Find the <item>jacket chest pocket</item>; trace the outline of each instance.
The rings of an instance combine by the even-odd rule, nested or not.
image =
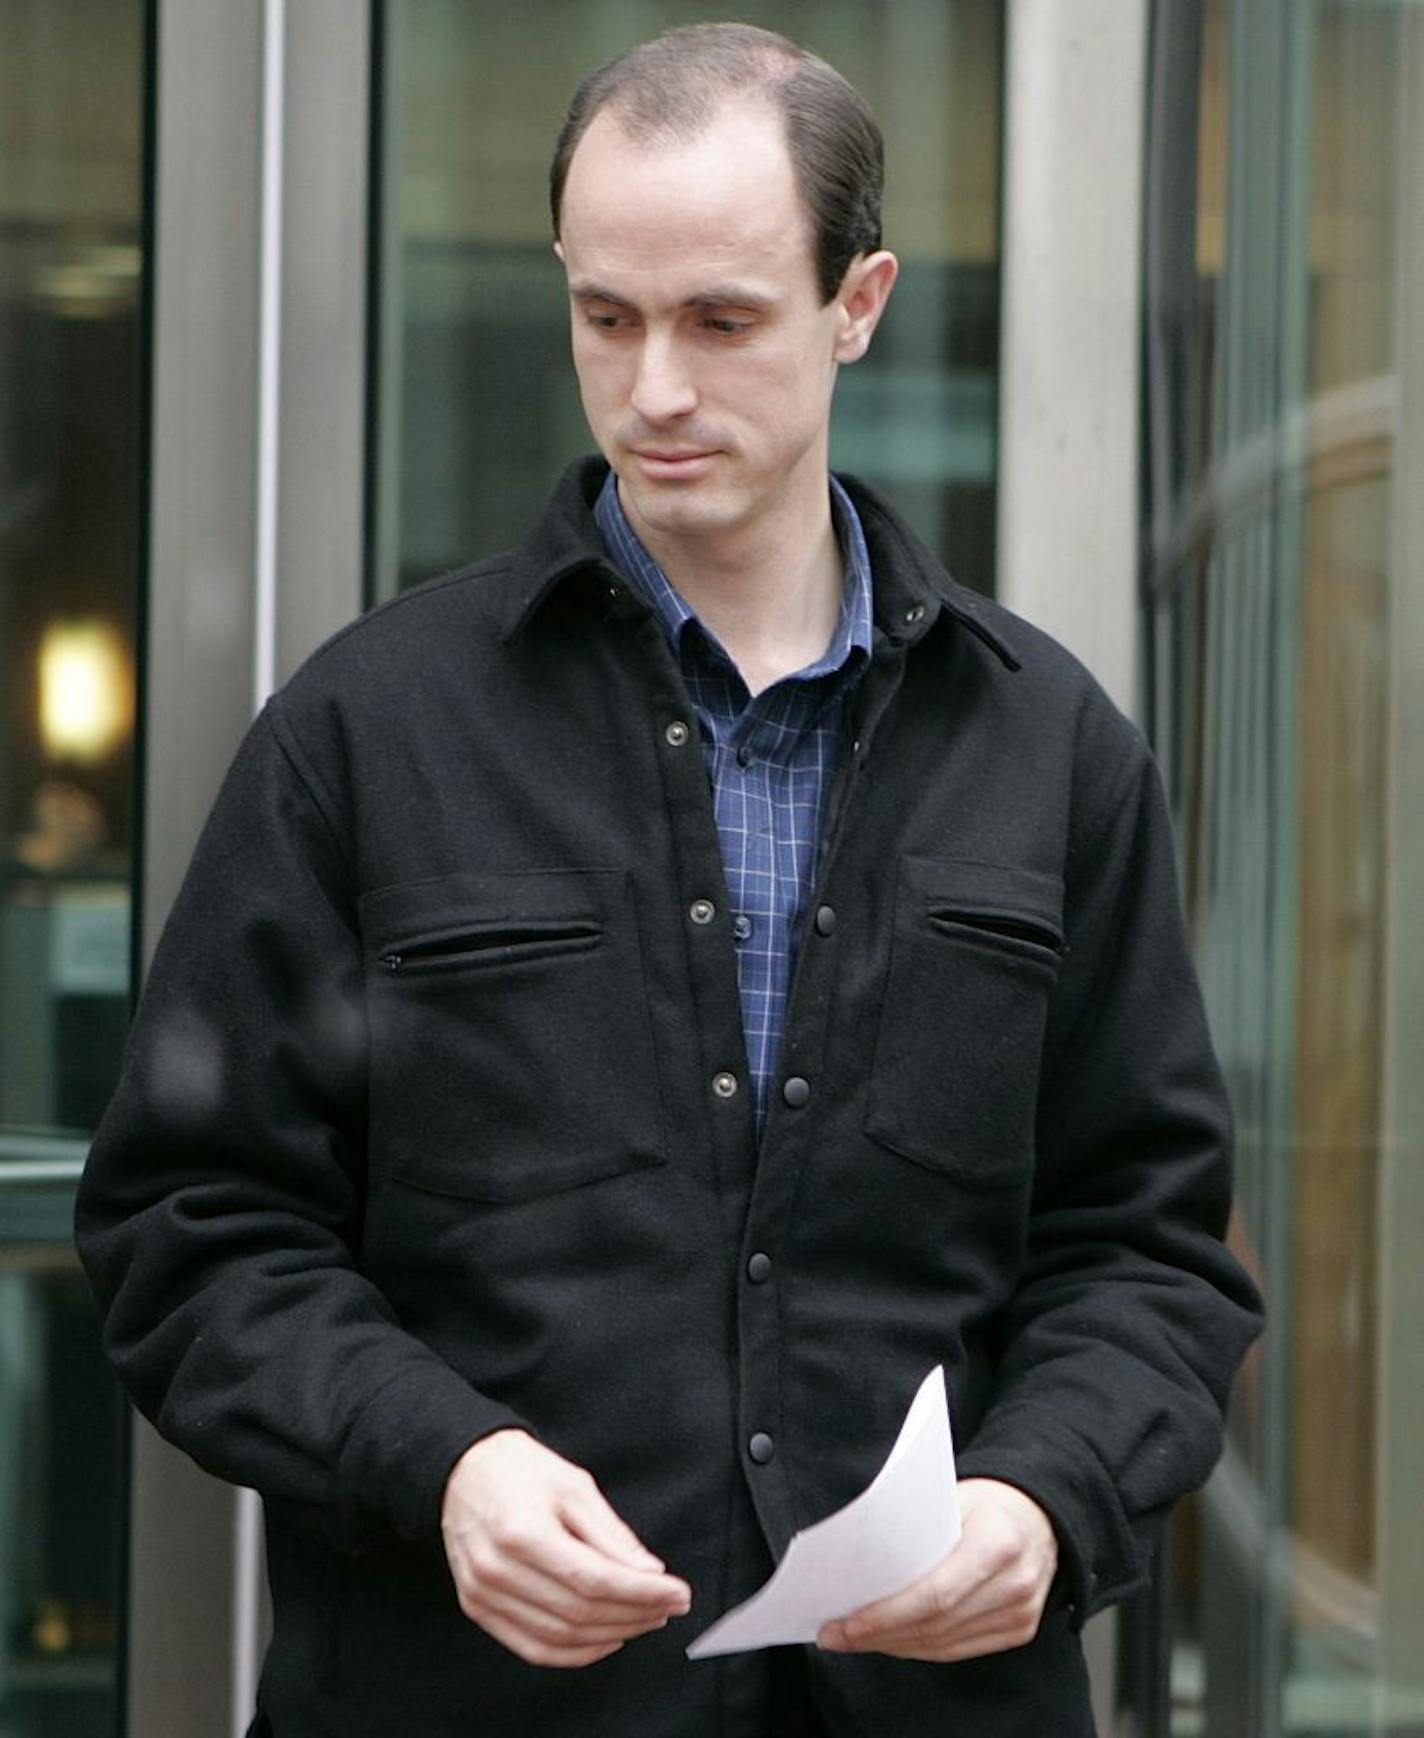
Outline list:
[[[905,857],[900,864],[889,969],[870,1078],[866,1131],[883,1146],[976,1188],[1010,1187],[1026,1182],[1032,1171],[1040,1060],[1049,999],[1063,951],[1061,880],[1021,868],[961,860]]]
[[[524,1201],[665,1161],[652,1035],[631,886],[625,871],[593,869],[458,875],[378,890],[362,900],[371,1031],[371,1163],[375,1175],[436,1194],[493,1202]]]

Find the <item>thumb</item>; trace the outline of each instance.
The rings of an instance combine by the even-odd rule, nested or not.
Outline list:
[[[584,1542],[608,1556],[635,1568],[661,1572],[665,1567],[664,1562],[647,1549],[594,1485],[567,1495],[561,1505],[564,1521]]]

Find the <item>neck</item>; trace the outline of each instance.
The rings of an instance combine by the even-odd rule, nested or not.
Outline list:
[[[832,519],[828,484],[823,470],[813,502],[759,518],[755,523],[716,539],[685,540],[663,536],[628,513],[633,529],[682,597],[727,651],[752,694],[816,660],[828,647],[837,623],[843,586],[843,562]]]

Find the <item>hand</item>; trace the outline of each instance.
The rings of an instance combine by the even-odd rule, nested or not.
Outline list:
[[[591,1476],[518,1429],[504,1429],[477,1442],[457,1461],[446,1484],[440,1528],[462,1611],[500,1643],[530,1664],[565,1668],[589,1665],[618,1651],[627,1639],[659,1628],[690,1608],[691,1590],[646,1549],[606,1501]]]
[[[960,1541],[935,1569],[901,1592],[866,1607],[822,1629],[817,1643],[830,1651],[876,1651],[907,1659],[942,1662],[957,1661],[1020,1647],[1034,1639],[1058,1559],[1057,1540],[1051,1522],[1039,1505],[1016,1487],[992,1479],[967,1479],[959,1484],[962,1530]]]

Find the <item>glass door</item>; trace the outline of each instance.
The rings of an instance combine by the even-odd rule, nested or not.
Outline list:
[[[70,1246],[72,1191],[91,1131],[114,1081],[128,1014],[135,863],[133,811],[142,429],[142,248],[146,11],[144,0],[92,0],[82,8],[34,0],[1,0],[0,71],[0,1732],[7,1738],[101,1738],[116,1727],[125,1413],[99,1347],[97,1316]]]
[[[1417,908],[1424,815],[1419,677],[1424,650],[1424,552],[1418,486],[1424,391],[1424,11],[1396,0],[1209,0],[1204,6],[1157,5],[1153,131],[1162,164],[1149,220],[1150,570],[1156,740],[1169,768],[1208,1003],[1237,1104],[1239,1140],[1238,1248],[1262,1279],[1272,1317],[1237,1392],[1226,1460],[1202,1501],[1186,1508],[1176,1529],[1172,1733],[1220,1738],[1369,1738],[1424,1732],[1424,1561],[1419,1248],[1424,1242],[1424,1107],[1415,1081],[1424,992]]]

